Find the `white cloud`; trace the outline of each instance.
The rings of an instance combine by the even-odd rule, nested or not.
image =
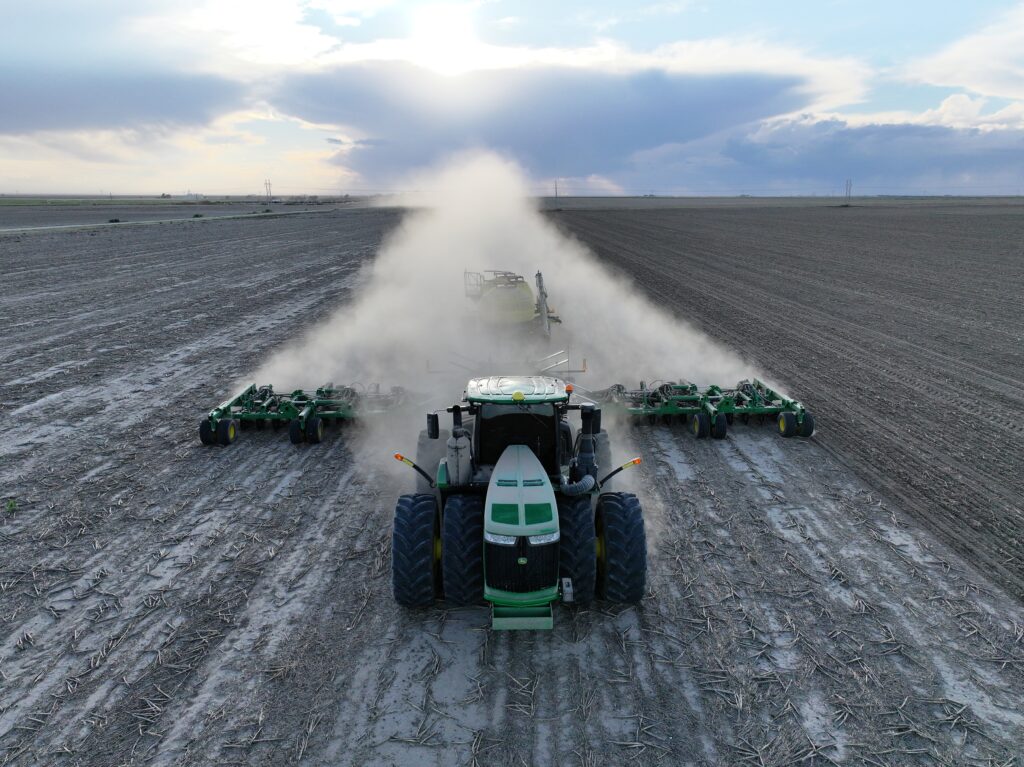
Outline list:
[[[254,79],[281,68],[305,65],[337,45],[339,41],[306,22],[304,3],[293,0],[204,0],[169,8],[157,14],[141,16],[131,22],[132,34],[149,42],[154,51],[177,56],[176,66],[185,69],[197,69],[243,79]]]
[[[258,194],[264,178],[273,177],[275,188],[286,194],[339,190],[342,184],[351,183],[357,175],[329,161],[338,149],[325,144],[321,134],[300,121],[281,119],[264,110],[246,110],[224,115],[204,128],[187,130],[140,130],[129,128],[93,130],[42,131],[29,135],[0,135],[0,189],[16,189],[24,193],[107,192],[130,194],[184,193],[187,189],[212,194]],[[261,131],[273,127],[274,139],[270,141]]]
[[[885,125],[923,125],[938,126],[964,130],[970,129],[983,131],[1024,129],[1024,102],[1014,102],[996,111],[984,112],[990,100],[983,97],[973,97],[967,94],[954,94],[944,99],[936,108],[918,112],[902,110],[861,113],[821,112],[809,117],[815,121],[840,120],[853,127]]]
[[[370,17],[387,7],[393,5],[393,0],[305,0],[304,6],[311,9],[321,10],[327,13],[335,23],[341,26],[357,26],[361,24],[362,20]]]
[[[963,88],[982,95],[1024,100],[1024,4],[1020,4],[998,21],[958,40],[937,53],[910,63],[904,70],[904,76],[911,81],[940,86]]]
[[[421,6],[409,14],[411,29],[408,35],[358,43],[348,42],[324,33],[307,20],[307,9],[327,11],[338,23],[355,24],[389,4],[386,0],[182,0],[182,5],[134,21],[133,32],[147,40],[154,51],[172,52],[179,66],[251,81],[288,71],[315,71],[363,61],[402,61],[448,75],[491,69],[561,66],[625,73],[654,69],[679,74],[761,74],[801,79],[812,109],[832,109],[864,100],[872,71],[864,62],[852,57],[819,56],[800,49],[755,38],[723,37],[679,42],[649,51],[637,51],[612,39],[597,39],[593,44],[579,47],[496,45],[482,41],[477,34],[477,2],[444,2]],[[679,12],[687,3],[660,3],[646,8],[660,13]],[[496,23],[509,26],[518,18],[508,17]]]

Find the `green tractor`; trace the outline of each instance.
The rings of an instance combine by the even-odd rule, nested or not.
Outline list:
[[[446,409],[452,414],[452,429],[443,441],[437,413],[429,414],[416,463],[400,454],[394,456],[420,473],[419,493],[400,496],[395,511],[392,544],[393,591],[397,603],[409,607],[428,607],[439,597],[454,605],[491,604],[494,629],[551,629],[553,602],[560,600],[584,606],[599,598],[618,603],[638,603],[644,595],[646,578],[646,540],[641,505],[634,494],[607,491],[609,481],[617,472],[641,462],[637,458],[609,472],[611,455],[608,433],[601,429],[601,411],[592,403],[572,403],[572,386],[550,376],[480,377],[469,381],[463,401]],[[581,429],[576,434],[567,417],[570,410],[580,411]],[[599,470],[608,473],[599,481]]]

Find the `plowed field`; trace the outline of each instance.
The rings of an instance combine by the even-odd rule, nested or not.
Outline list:
[[[370,209],[270,218],[0,235],[0,316],[6,337],[0,352],[0,751],[0,763],[23,765],[203,764],[562,765],[1007,764],[1023,756],[1024,613],[1018,600],[1021,478],[1021,218],[1001,209],[718,209],[567,211],[551,214],[658,301],[748,355],[815,410],[819,431],[811,440],[782,440],[767,426],[735,424],[726,440],[695,440],[680,427],[626,426],[615,447],[647,458],[631,479],[643,495],[650,547],[649,593],[640,607],[556,608],[554,632],[492,633],[486,607],[403,611],[390,600],[390,523],[394,497],[407,489],[378,457],[358,454],[358,426],[330,430],[324,444],[292,446],[282,432],[247,431],[229,448],[203,448],[196,437],[197,418],[265,354],[351,299],[360,270],[402,213]]]

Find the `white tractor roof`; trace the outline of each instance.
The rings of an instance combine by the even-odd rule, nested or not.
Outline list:
[[[469,402],[515,403],[566,402],[569,395],[565,387],[565,382],[557,378],[542,376],[495,376],[471,379],[467,385],[466,398]]]

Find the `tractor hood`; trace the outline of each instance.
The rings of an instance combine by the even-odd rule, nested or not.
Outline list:
[[[510,445],[504,451],[495,465],[487,491],[485,518],[485,532],[509,536],[533,536],[558,532],[558,519],[554,491],[543,467],[533,452],[526,445]]]

